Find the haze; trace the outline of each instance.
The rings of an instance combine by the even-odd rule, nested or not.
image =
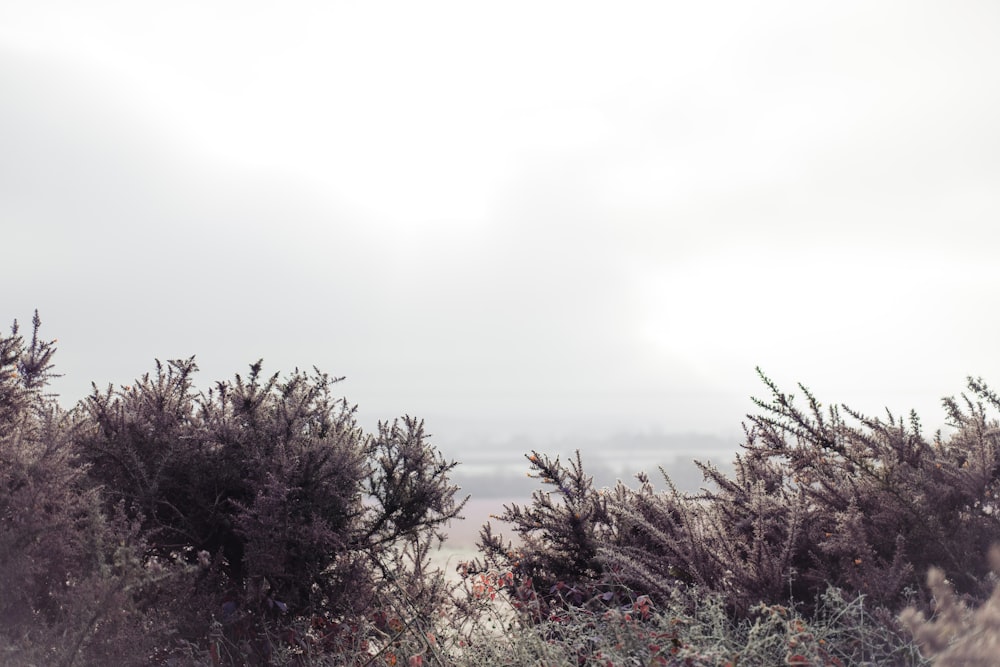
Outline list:
[[[939,398],[963,391],[966,375],[980,375],[1000,386],[997,253],[1000,206],[1000,8],[993,2],[284,2],[33,2],[0,5],[0,316],[27,324],[38,307],[47,336],[60,338],[56,390],[71,404],[97,385],[128,383],[160,360],[197,355],[203,388],[263,357],[267,371],[315,367],[348,379],[340,386],[366,425],[405,414],[419,415],[460,460],[474,445],[514,438],[603,438],[615,433],[702,433],[735,438],[753,395],[764,395],[756,365],[790,390],[801,380],[825,402],[845,402],[871,413],[917,409],[929,428],[944,421]]]

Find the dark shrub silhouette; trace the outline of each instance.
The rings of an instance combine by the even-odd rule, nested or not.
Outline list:
[[[147,558],[211,559],[212,567],[198,582],[201,611],[189,614],[188,634],[196,639],[198,626],[204,635],[213,619],[224,621],[231,652],[249,651],[265,661],[271,648],[265,629],[290,626],[296,619],[358,620],[378,608],[381,588],[408,576],[399,570],[401,549],[420,550],[461,509],[447,475],[456,463],[444,461],[427,442],[422,423],[412,418],[380,425],[375,435],[364,434],[354,420],[355,409],[330,393],[337,380],[319,372],[263,377],[260,362],[252,365],[248,377],[218,383],[208,393],[195,393],[191,379],[197,369],[193,358],[162,363],[131,386],[94,392],[83,404],[87,425],[77,442],[92,479],[99,484],[108,507],[119,504],[140,524],[148,542]],[[442,597],[441,585],[429,585],[425,548],[422,557],[408,562],[426,581],[412,615],[429,614]]]
[[[269,664],[277,649],[315,656],[348,649],[362,651],[369,633],[385,638],[390,626],[406,628],[416,637],[447,601],[442,573],[429,565],[431,547],[444,539],[441,528],[462,509],[447,478],[453,467],[429,443],[421,421],[410,418],[379,424],[376,433],[364,434],[354,421],[355,409],[330,393],[337,380],[319,372],[263,377],[259,361],[246,377],[218,383],[205,394],[193,390],[194,358],[161,364],[130,386],[98,391],[67,413],[46,390],[56,343],[40,340],[37,312],[31,341],[25,341],[16,324],[0,340],[0,664],[156,664],[164,661],[224,664]]]
[[[156,602],[155,587],[176,580],[184,571],[168,562],[148,569],[141,556],[144,546],[136,526],[128,522],[113,506],[103,511],[98,489],[92,488],[74,452],[73,440],[81,426],[79,414],[62,410],[45,388],[51,376],[55,342],[39,339],[40,318],[35,313],[31,340],[25,341],[15,320],[10,336],[0,335],[0,650],[0,663],[12,665],[147,664],[167,640],[168,632],[149,605]]]
[[[97,391],[69,412],[46,393],[56,343],[40,339],[37,312],[30,341],[15,326],[0,341],[0,659],[4,665],[304,664],[476,664],[477,657],[517,649],[522,657],[564,649],[574,665],[635,644],[654,663],[676,660],[785,662],[919,664],[921,659],[896,618],[897,611],[927,652],[946,664],[992,664],[995,599],[983,604],[995,582],[982,556],[1000,537],[996,506],[1000,471],[1000,398],[980,380],[969,380],[969,396],[944,401],[954,432],[924,437],[917,417],[872,419],[844,407],[824,409],[807,389],[803,407],[761,375],[772,396],[751,417],[732,476],[700,463],[707,487],[697,494],[657,489],[643,472],[636,487],[595,488],[578,455],[567,464],[534,451],[526,458],[543,487],[526,507],[510,504],[499,518],[513,526],[519,542],[505,541],[485,525],[480,538],[481,561],[462,565],[468,597],[453,597],[429,555],[447,521],[462,509],[448,476],[454,467],[430,445],[421,421],[406,417],[365,433],[356,425],[354,408],[331,393],[338,380],[319,372],[264,376],[258,361],[246,376],[197,392],[194,358],[161,364],[130,386]],[[492,607],[499,592],[515,613]],[[494,649],[499,623],[507,633]]]
[[[610,512],[608,494],[594,488],[592,478],[585,474],[579,452],[567,468],[558,458],[554,459],[533,451],[527,458],[532,471],[529,475],[538,478],[548,489],[534,491],[531,503],[524,508],[516,504],[504,505],[504,512],[495,518],[512,525],[519,538],[516,544],[493,533],[490,523],[483,527],[478,542],[481,559],[464,566],[464,576],[471,576],[492,571],[509,572],[516,575],[504,588],[515,598],[516,606],[530,613],[536,621],[543,621],[551,615],[554,607],[583,605],[599,598],[602,603],[618,602],[631,595],[608,581],[606,565],[600,556],[601,550],[616,542],[617,523]]]
[[[772,395],[769,401],[757,400],[762,412],[750,416],[745,439],[731,478],[710,465],[701,465],[708,487],[699,494],[678,493],[669,482],[666,492],[656,492],[645,474],[638,475],[640,487],[598,491],[587,485],[579,460],[569,468],[533,453],[530,463],[556,493],[537,492],[528,508],[509,506],[501,517],[523,538],[520,546],[502,541],[487,525],[480,542],[485,567],[516,571],[533,579],[534,593],[551,603],[574,604],[616,599],[614,590],[666,599],[676,587],[692,585],[724,595],[731,613],[743,618],[755,604],[795,603],[808,615],[815,600],[832,584],[850,595],[863,595],[891,626],[894,614],[909,603],[926,607],[928,596],[922,581],[931,566],[942,568],[960,594],[979,601],[989,595],[988,569],[981,557],[1000,536],[996,502],[1000,472],[1000,426],[986,408],[1000,409],[1000,399],[980,380],[969,380],[970,397],[943,401],[956,432],[925,439],[917,417],[874,419],[841,406],[826,410],[804,386],[805,408],[761,374]],[[510,595],[525,595],[515,584],[507,588]],[[567,597],[565,590],[583,594]]]

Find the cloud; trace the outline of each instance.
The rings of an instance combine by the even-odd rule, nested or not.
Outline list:
[[[490,11],[463,3],[400,4],[387,14],[367,5],[300,4],[276,14],[259,5],[173,4],[170,11],[53,4],[0,13],[0,87],[10,93],[0,115],[0,215],[15,222],[2,278],[19,289],[8,305],[24,320],[35,306],[63,343],[67,393],[77,395],[89,379],[127,381],[159,358],[199,354],[207,379],[226,376],[262,355],[274,370],[313,364],[349,378],[346,392],[379,417],[407,412],[502,424],[598,420],[709,425],[739,416],[738,402],[756,390],[753,365],[849,385],[868,372],[893,379],[877,388],[899,392],[923,372],[921,388],[993,362],[983,332],[992,331],[983,304],[995,283],[987,268],[996,247],[997,95],[989,65],[996,53],[989,6],[942,8],[930,3],[742,6],[626,3],[611,11],[595,5],[542,2]]]

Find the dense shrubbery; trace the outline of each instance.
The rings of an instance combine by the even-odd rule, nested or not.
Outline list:
[[[894,617],[907,605],[929,612],[932,592],[921,584],[931,567],[940,568],[964,600],[985,600],[993,584],[984,556],[990,545],[1000,540],[997,494],[1000,486],[1000,424],[986,410],[1000,408],[1000,399],[980,380],[969,380],[970,397],[944,401],[955,433],[924,438],[917,417],[873,419],[844,407],[825,410],[806,388],[804,409],[762,375],[773,396],[770,401],[757,401],[762,413],[752,416],[732,478],[710,465],[702,466],[707,488],[697,495],[677,492],[664,474],[668,490],[656,493],[648,477],[638,474],[639,488],[594,489],[578,458],[568,466],[534,452],[527,459],[548,490],[536,492],[529,506],[508,505],[499,519],[512,525],[520,543],[506,542],[486,527],[481,536],[482,560],[471,569],[515,572],[505,591],[517,606],[534,609],[537,620],[559,615],[554,609],[623,604],[646,596],[661,603],[687,587],[721,597],[733,622],[744,622],[758,605],[791,604],[808,619],[816,615],[820,598],[830,585],[871,605],[872,621],[905,644],[904,631]],[[529,592],[522,583],[533,582]]]
[[[269,663],[280,646],[362,639],[361,627],[379,618],[422,623],[439,611],[446,597],[442,574],[428,569],[429,545],[443,538],[439,530],[461,510],[447,475],[453,467],[429,445],[421,422],[409,418],[379,425],[377,433],[365,435],[355,423],[351,406],[330,396],[334,380],[321,373],[262,377],[260,363],[254,364],[248,378],[219,383],[206,394],[193,391],[194,359],[168,362],[130,386],[97,391],[67,415],[43,391],[54,346],[39,339],[37,314],[33,339],[27,344],[16,330],[0,340],[0,483],[0,554],[2,631],[8,654],[0,662],[54,664],[144,664],[169,657],[171,646],[219,663]],[[115,658],[102,661],[104,642]]]
[[[193,389],[194,359],[172,361],[128,386],[97,391],[68,413],[44,392],[55,347],[39,338],[37,314],[31,338],[0,335],[0,664],[341,665],[505,665],[924,664],[917,646],[940,664],[990,664],[1000,633],[995,618],[1000,591],[986,601],[996,581],[983,556],[1000,538],[997,497],[1000,469],[1000,424],[987,414],[1000,400],[981,380],[969,381],[970,398],[944,401],[955,432],[926,439],[916,417],[872,419],[843,407],[825,410],[804,387],[804,408],[762,376],[772,396],[751,419],[732,476],[704,464],[705,489],[696,494],[659,490],[640,472],[637,487],[595,488],[578,456],[567,465],[536,451],[528,455],[530,470],[543,484],[527,506],[508,505],[499,519],[513,527],[517,539],[508,542],[484,526],[478,561],[460,564],[461,582],[450,584],[429,558],[445,524],[462,509],[448,475],[456,465],[437,454],[417,420],[405,418],[364,434],[355,422],[353,408],[331,394],[337,379],[316,372],[264,377],[259,361],[248,374],[201,393]]]
[[[984,553],[1000,536],[996,499],[1000,484],[1000,426],[987,415],[986,405],[1000,409],[1000,400],[979,380],[969,381],[974,399],[945,401],[956,433],[926,440],[915,415],[905,422],[893,418],[873,419],[841,408],[857,425],[846,422],[837,407],[826,411],[804,387],[807,408],[803,410],[764,377],[773,394],[770,402],[759,401],[763,413],[752,417],[733,478],[702,465],[708,488],[700,494],[683,494],[671,489],[655,493],[647,476],[639,474],[639,489],[595,490],[577,460],[568,467],[533,452],[528,460],[552,493],[538,492],[529,507],[510,506],[502,517],[523,537],[524,547],[517,552],[487,532],[481,544],[490,566],[517,569],[547,585],[559,580],[579,590],[605,591],[611,584],[624,585],[631,593],[667,597],[679,583],[721,593],[736,617],[758,603],[778,604],[794,598],[808,614],[811,602],[830,584],[896,613],[908,602],[920,603],[922,578],[931,566],[943,568],[960,593],[981,600],[989,593]]]
[[[58,665],[116,663],[126,646],[135,655],[154,655],[159,647],[169,642],[169,630],[158,621],[158,611],[152,608],[152,589],[183,572],[173,562],[153,572],[143,560],[144,541],[139,529],[114,506],[103,507],[100,489],[93,488],[77,458],[73,442],[84,425],[78,414],[65,413],[43,390],[50,375],[54,343],[38,339],[39,320],[36,313],[32,338],[26,342],[15,324],[9,337],[0,336],[0,652],[0,664]]]
[[[395,546],[429,537],[458,511],[446,474],[455,464],[445,462],[427,444],[421,423],[411,419],[381,426],[372,437],[361,432],[347,403],[331,399],[329,376],[297,372],[280,382],[277,374],[262,380],[259,363],[252,366],[249,378],[219,383],[205,396],[192,391],[193,360],[173,361],[131,386],[92,395],[83,405],[89,427],[77,440],[92,479],[104,488],[106,503],[124,505],[150,538],[149,555],[164,559],[178,554],[193,562],[202,551],[212,560],[213,584],[227,602],[243,610],[353,617],[372,607],[375,582],[384,574],[378,570]]]

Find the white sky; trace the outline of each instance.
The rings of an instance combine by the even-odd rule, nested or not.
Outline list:
[[[408,413],[423,416],[441,441],[475,435],[659,429],[733,434],[762,388],[753,371],[758,364],[789,391],[801,380],[827,402],[844,402],[870,412],[918,410],[929,428],[941,423],[940,397],[962,392],[967,374],[1000,383],[997,252],[1000,248],[1000,6],[992,2],[313,2],[57,2],[33,0],[0,3],[0,316],[27,322],[38,307],[48,335],[60,338],[58,390],[69,400],[84,396],[91,381],[126,383],[161,359],[198,355],[203,388],[262,357],[270,371],[313,366],[348,378],[342,389],[367,423]]]

